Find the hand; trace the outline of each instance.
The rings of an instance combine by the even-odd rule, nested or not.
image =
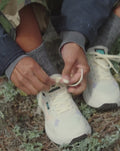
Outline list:
[[[50,87],[53,83],[54,85],[54,82],[43,70],[37,63],[37,62],[30,57],[24,57],[24,58],[20,60],[13,71],[11,76],[11,80],[15,85],[16,86],[23,91],[28,94],[35,95],[39,92],[45,90],[49,90]]]
[[[75,43],[69,43],[64,45],[61,51],[63,59],[65,64],[64,68],[62,72],[62,78],[68,80],[70,85],[71,84],[75,83],[80,80],[81,74],[81,69],[83,69],[83,79],[81,83],[77,86],[73,87],[68,87],[68,92],[73,93],[75,95],[81,94],[85,89],[86,87],[87,79],[87,75],[90,69],[88,64],[87,61],[84,51],[84,50]]]

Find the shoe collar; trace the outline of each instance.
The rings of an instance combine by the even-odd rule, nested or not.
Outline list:
[[[91,47],[87,50],[88,54],[90,52],[96,52],[102,54],[108,54],[108,48],[104,46],[99,45],[97,46]]]

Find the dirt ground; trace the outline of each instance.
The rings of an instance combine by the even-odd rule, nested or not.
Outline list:
[[[4,118],[0,118],[0,151],[35,151],[41,150],[44,151],[58,151],[62,150],[61,148],[52,142],[48,139],[45,133],[44,126],[44,120],[43,113],[41,116],[37,114],[36,115],[37,106],[37,102],[35,97],[31,96],[22,96],[18,93],[14,98],[14,100],[10,102],[5,102],[4,103],[2,95],[0,98],[0,111],[4,114]],[[116,126],[120,126],[120,109],[116,109],[118,110],[107,111],[102,113],[97,111],[93,112],[88,119],[89,122],[93,130],[93,134],[98,132],[100,139],[101,139],[108,135],[110,136],[116,133],[118,130]],[[106,149],[102,149],[102,150],[111,151],[109,150],[116,151],[120,151],[120,137],[118,140],[114,141],[115,142]],[[36,141],[42,144],[42,149],[38,148],[38,150],[32,149],[32,147],[27,147],[26,144],[30,144],[31,143],[35,148],[35,145]],[[33,135],[32,139],[30,139],[30,135],[28,135],[27,131],[32,132],[32,131],[41,132],[39,136],[36,135],[35,138]],[[82,99],[80,95],[79,97],[77,97],[76,101],[79,107],[81,104],[80,100],[81,101]],[[5,79],[1,78],[0,83],[3,84],[4,80]],[[20,147],[24,144],[24,148]],[[17,128],[21,128],[18,130]],[[16,127],[16,131],[15,130]]]

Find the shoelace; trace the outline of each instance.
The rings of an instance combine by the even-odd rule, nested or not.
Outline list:
[[[70,95],[68,95],[66,91],[63,91],[65,90],[61,88],[61,92],[57,95],[57,94],[54,94],[58,96],[57,97],[57,99],[53,99],[51,103],[52,103],[53,109],[54,110],[55,110],[57,114],[61,114],[61,113],[70,111],[73,107],[71,102],[70,99],[71,99]]]
[[[81,76],[78,82],[77,82],[73,84],[69,85],[70,86],[74,87],[80,84],[83,79],[83,69],[81,69]]]
[[[57,77],[54,79],[56,82],[56,83],[55,87],[60,86],[60,90],[57,92],[56,90],[55,93],[55,94],[54,93],[54,92],[50,95],[49,93],[49,95],[51,98],[54,109],[55,110],[56,110],[58,114],[59,114],[72,109],[73,107],[71,101],[68,100],[72,98],[71,97],[65,89],[64,90],[65,85],[63,86],[61,86],[60,81],[62,77],[60,76],[61,77]],[[72,86],[74,87],[80,84],[83,78],[83,69],[81,69],[81,76],[79,80],[80,81],[78,81],[75,83],[68,86]],[[54,98],[54,96],[55,95],[57,95],[57,99]],[[47,101],[46,104],[48,105]],[[61,100],[65,99],[64,100],[64,101]],[[56,94],[58,93],[58,95]],[[64,99],[63,97],[64,95]]]
[[[118,63],[120,62],[120,56],[118,55],[114,55],[102,54],[95,52],[88,52],[87,55],[89,56],[90,55],[95,57],[97,59],[94,60],[95,62],[96,63],[105,69],[111,69],[111,68],[116,72],[114,73],[118,73],[118,72],[115,68],[111,61],[114,61]],[[99,59],[104,59],[108,65],[107,66],[102,64],[98,61],[96,60]]]
[[[74,87],[80,84],[83,79],[83,69],[81,69],[81,76],[79,80],[78,82],[77,80],[77,82],[73,84],[69,84],[68,86],[70,86]],[[57,85],[58,84],[59,84],[62,78],[62,76],[58,76],[60,77],[57,77],[54,79]],[[65,82],[64,84],[66,84]]]

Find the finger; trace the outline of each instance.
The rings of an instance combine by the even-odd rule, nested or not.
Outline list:
[[[41,82],[36,76],[37,75],[32,74],[34,73],[29,73],[29,76],[27,77],[29,82],[32,84],[30,85],[34,85],[33,86],[38,92],[46,90],[46,91],[50,89],[50,86],[47,85]]]
[[[65,63],[64,70],[63,68],[62,75],[65,76],[69,76],[71,72],[73,65],[70,64],[72,63],[67,63],[69,62]]]
[[[28,95],[31,95],[31,93],[27,88],[23,86],[24,87],[18,88]]]
[[[38,80],[38,74],[35,75],[33,72],[34,72],[34,69],[38,68],[44,72],[38,64],[36,64],[35,68],[31,69],[30,67],[29,70],[25,70],[23,73],[20,69],[19,71],[19,68],[15,69],[23,76],[20,78],[24,77],[24,79],[28,80],[29,84],[33,85],[31,86],[33,87],[39,92],[42,90],[49,90],[49,87],[51,87],[46,84],[42,83],[42,80],[41,82],[39,78]]]
[[[84,78],[80,84],[78,86],[74,87],[70,87],[68,88],[68,92],[71,93],[75,95],[81,94],[86,88],[87,82],[86,77],[84,77]]]
[[[34,95],[38,93],[38,90],[33,87],[33,85],[31,85],[31,84],[23,75],[19,74],[21,73],[17,70],[14,71],[15,79],[14,77],[15,84],[17,87],[25,92],[27,92],[27,94],[31,94]],[[16,78],[16,82],[15,80]]]
[[[79,72],[75,74],[71,77],[70,81],[70,85],[76,83],[80,80],[81,76],[81,72]]]
[[[77,65],[77,69],[75,74],[75,71],[74,74],[71,75],[70,84],[70,85],[77,82],[82,78],[83,79],[82,77],[87,75],[89,71],[89,66],[87,67],[79,65]]]
[[[74,66],[72,62],[66,62],[62,72],[62,79],[68,80],[69,82],[71,73],[73,66]]]
[[[29,95],[30,93],[30,91],[25,87],[21,84],[21,87],[20,85],[17,78],[16,77],[16,73],[15,70],[13,75],[12,73],[11,80],[17,88],[18,88],[24,92]]]
[[[79,70],[75,67],[73,68],[72,68],[70,76],[72,78],[73,77],[76,72],[77,74],[77,70]]]
[[[46,85],[50,86],[56,83],[55,82],[55,81],[48,76],[42,68],[38,65],[33,71],[33,72],[40,81]]]
[[[83,65],[79,64],[78,63],[77,68],[79,72],[82,68],[84,72],[84,75],[87,75],[88,74],[90,70],[90,66],[87,64],[88,65]]]
[[[39,91],[35,88],[34,87],[31,83],[28,83],[30,82],[26,80],[26,82],[24,86],[24,88],[28,89],[29,90],[31,95],[35,95],[38,94]]]
[[[19,88],[17,83],[18,83],[17,79],[16,78],[13,83],[14,83],[17,88],[21,90],[28,95],[32,94],[31,93],[27,88],[22,85],[21,85]]]

